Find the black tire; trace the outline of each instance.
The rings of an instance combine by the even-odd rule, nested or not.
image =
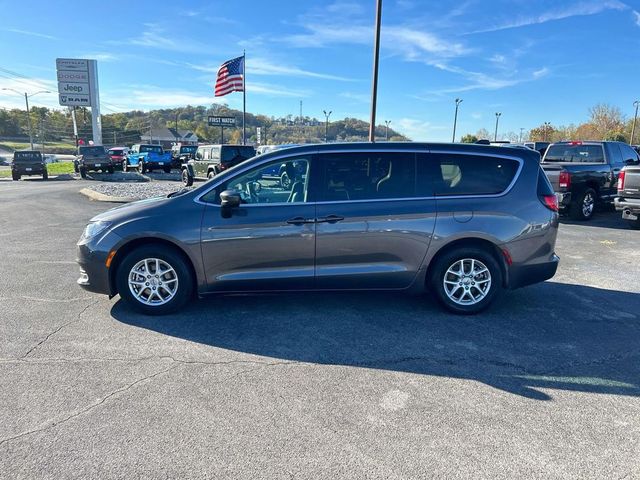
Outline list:
[[[185,186],[192,186],[194,181],[193,177],[189,174],[187,169],[182,169],[181,175],[182,181]]]
[[[107,171],[109,174],[113,174],[114,172],[114,167],[109,167],[108,166]]]
[[[437,299],[445,308],[454,313],[468,315],[476,314],[488,308],[503,292],[503,274],[499,263],[491,253],[481,248],[471,247],[463,247],[442,254],[435,260],[430,281],[430,286]],[[458,281],[447,271],[458,262],[463,261],[465,274],[468,267],[471,274],[471,262],[464,262],[467,260],[473,260],[482,264],[488,269],[488,278],[486,273],[477,274],[463,279],[465,285],[452,285],[454,298],[458,295],[458,300],[463,301],[471,295],[483,293],[484,297],[476,303],[465,304],[454,301],[445,290],[445,281]],[[489,284],[485,291],[481,290],[480,282]],[[459,294],[456,288],[463,289]]]
[[[16,173],[12,173],[12,177],[13,181],[19,181],[21,179],[21,175],[20,175]]]
[[[163,167],[163,169],[164,173],[168,173],[167,174],[171,172],[171,168],[170,166],[168,166]]]
[[[140,161],[138,165],[138,172],[141,174],[143,174],[147,172],[146,166],[145,166],[144,162]]]
[[[43,176],[43,180],[48,180],[48,172],[46,169],[43,173],[42,178]]]
[[[588,187],[575,201],[571,203],[569,210],[570,219],[582,221],[588,221],[593,217],[598,197],[596,191]]]
[[[79,167],[79,171],[81,178],[86,179],[87,177],[87,171],[85,167]]]
[[[124,160],[122,163],[122,171],[126,173],[127,171],[128,173],[128,164],[127,160]]]
[[[209,170],[207,174],[207,178],[210,179],[214,178],[215,174],[216,173],[212,170]]]
[[[119,265],[116,275],[116,285],[120,296],[127,305],[142,313],[149,315],[163,315],[177,311],[187,303],[193,296],[194,280],[186,259],[180,252],[163,245],[148,245],[139,247],[128,253]],[[136,299],[129,286],[128,280],[130,272],[136,264],[145,259],[158,259],[171,266],[177,275],[178,285],[173,298],[161,305],[148,305]],[[150,296],[151,291],[147,287],[142,296]],[[163,279],[156,276],[156,282]],[[153,278],[153,271],[149,272]]]
[[[74,171],[75,173],[79,173],[79,169],[78,164],[74,162]]]

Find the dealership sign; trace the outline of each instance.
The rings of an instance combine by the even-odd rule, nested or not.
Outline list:
[[[208,126],[215,126],[232,127],[236,126],[236,118],[234,117],[208,116]]]

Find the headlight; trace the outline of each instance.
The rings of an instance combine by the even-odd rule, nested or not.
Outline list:
[[[82,239],[89,239],[94,237],[98,235],[104,231],[111,226],[111,222],[101,221],[97,221],[88,224],[85,228],[82,235]]]

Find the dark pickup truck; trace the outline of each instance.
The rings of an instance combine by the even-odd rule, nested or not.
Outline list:
[[[18,151],[14,153],[11,167],[12,179],[15,181],[20,180],[21,176],[42,175],[43,179],[48,179],[48,173],[45,161],[40,151],[32,151]]]
[[[588,220],[592,218],[597,204],[613,204],[617,191],[618,174],[626,164],[634,162],[637,156],[634,150],[627,144],[620,142],[577,141],[552,143],[548,148],[541,163],[543,169],[547,175],[557,195],[560,211],[568,213],[572,219],[581,220]]]
[[[615,200],[615,204],[616,210],[622,212],[622,218],[628,221],[633,228],[640,229],[640,157],[633,165],[627,165],[620,173],[618,179],[617,192],[617,196]]]

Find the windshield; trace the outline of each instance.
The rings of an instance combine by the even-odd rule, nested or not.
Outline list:
[[[562,144],[558,144],[549,146],[543,162],[589,163],[603,163],[604,161],[603,147],[599,145]]]
[[[161,146],[157,145],[141,145],[140,147],[140,151],[141,153],[146,152],[150,152],[162,154],[163,150]]]
[[[223,146],[222,149],[221,160],[225,162],[227,161],[231,161],[239,157],[245,159],[255,156],[255,151],[253,147],[249,146]]]
[[[40,152],[15,152],[14,156],[14,160],[18,162],[23,161],[42,161],[42,157]]]
[[[180,153],[195,153],[197,149],[197,146],[184,146],[180,148]]]
[[[93,156],[102,155],[106,152],[103,146],[89,146],[87,147],[80,147],[80,151],[79,149],[81,155]]]
[[[121,149],[112,149],[108,151],[109,156],[110,155],[124,155],[124,151]]]

